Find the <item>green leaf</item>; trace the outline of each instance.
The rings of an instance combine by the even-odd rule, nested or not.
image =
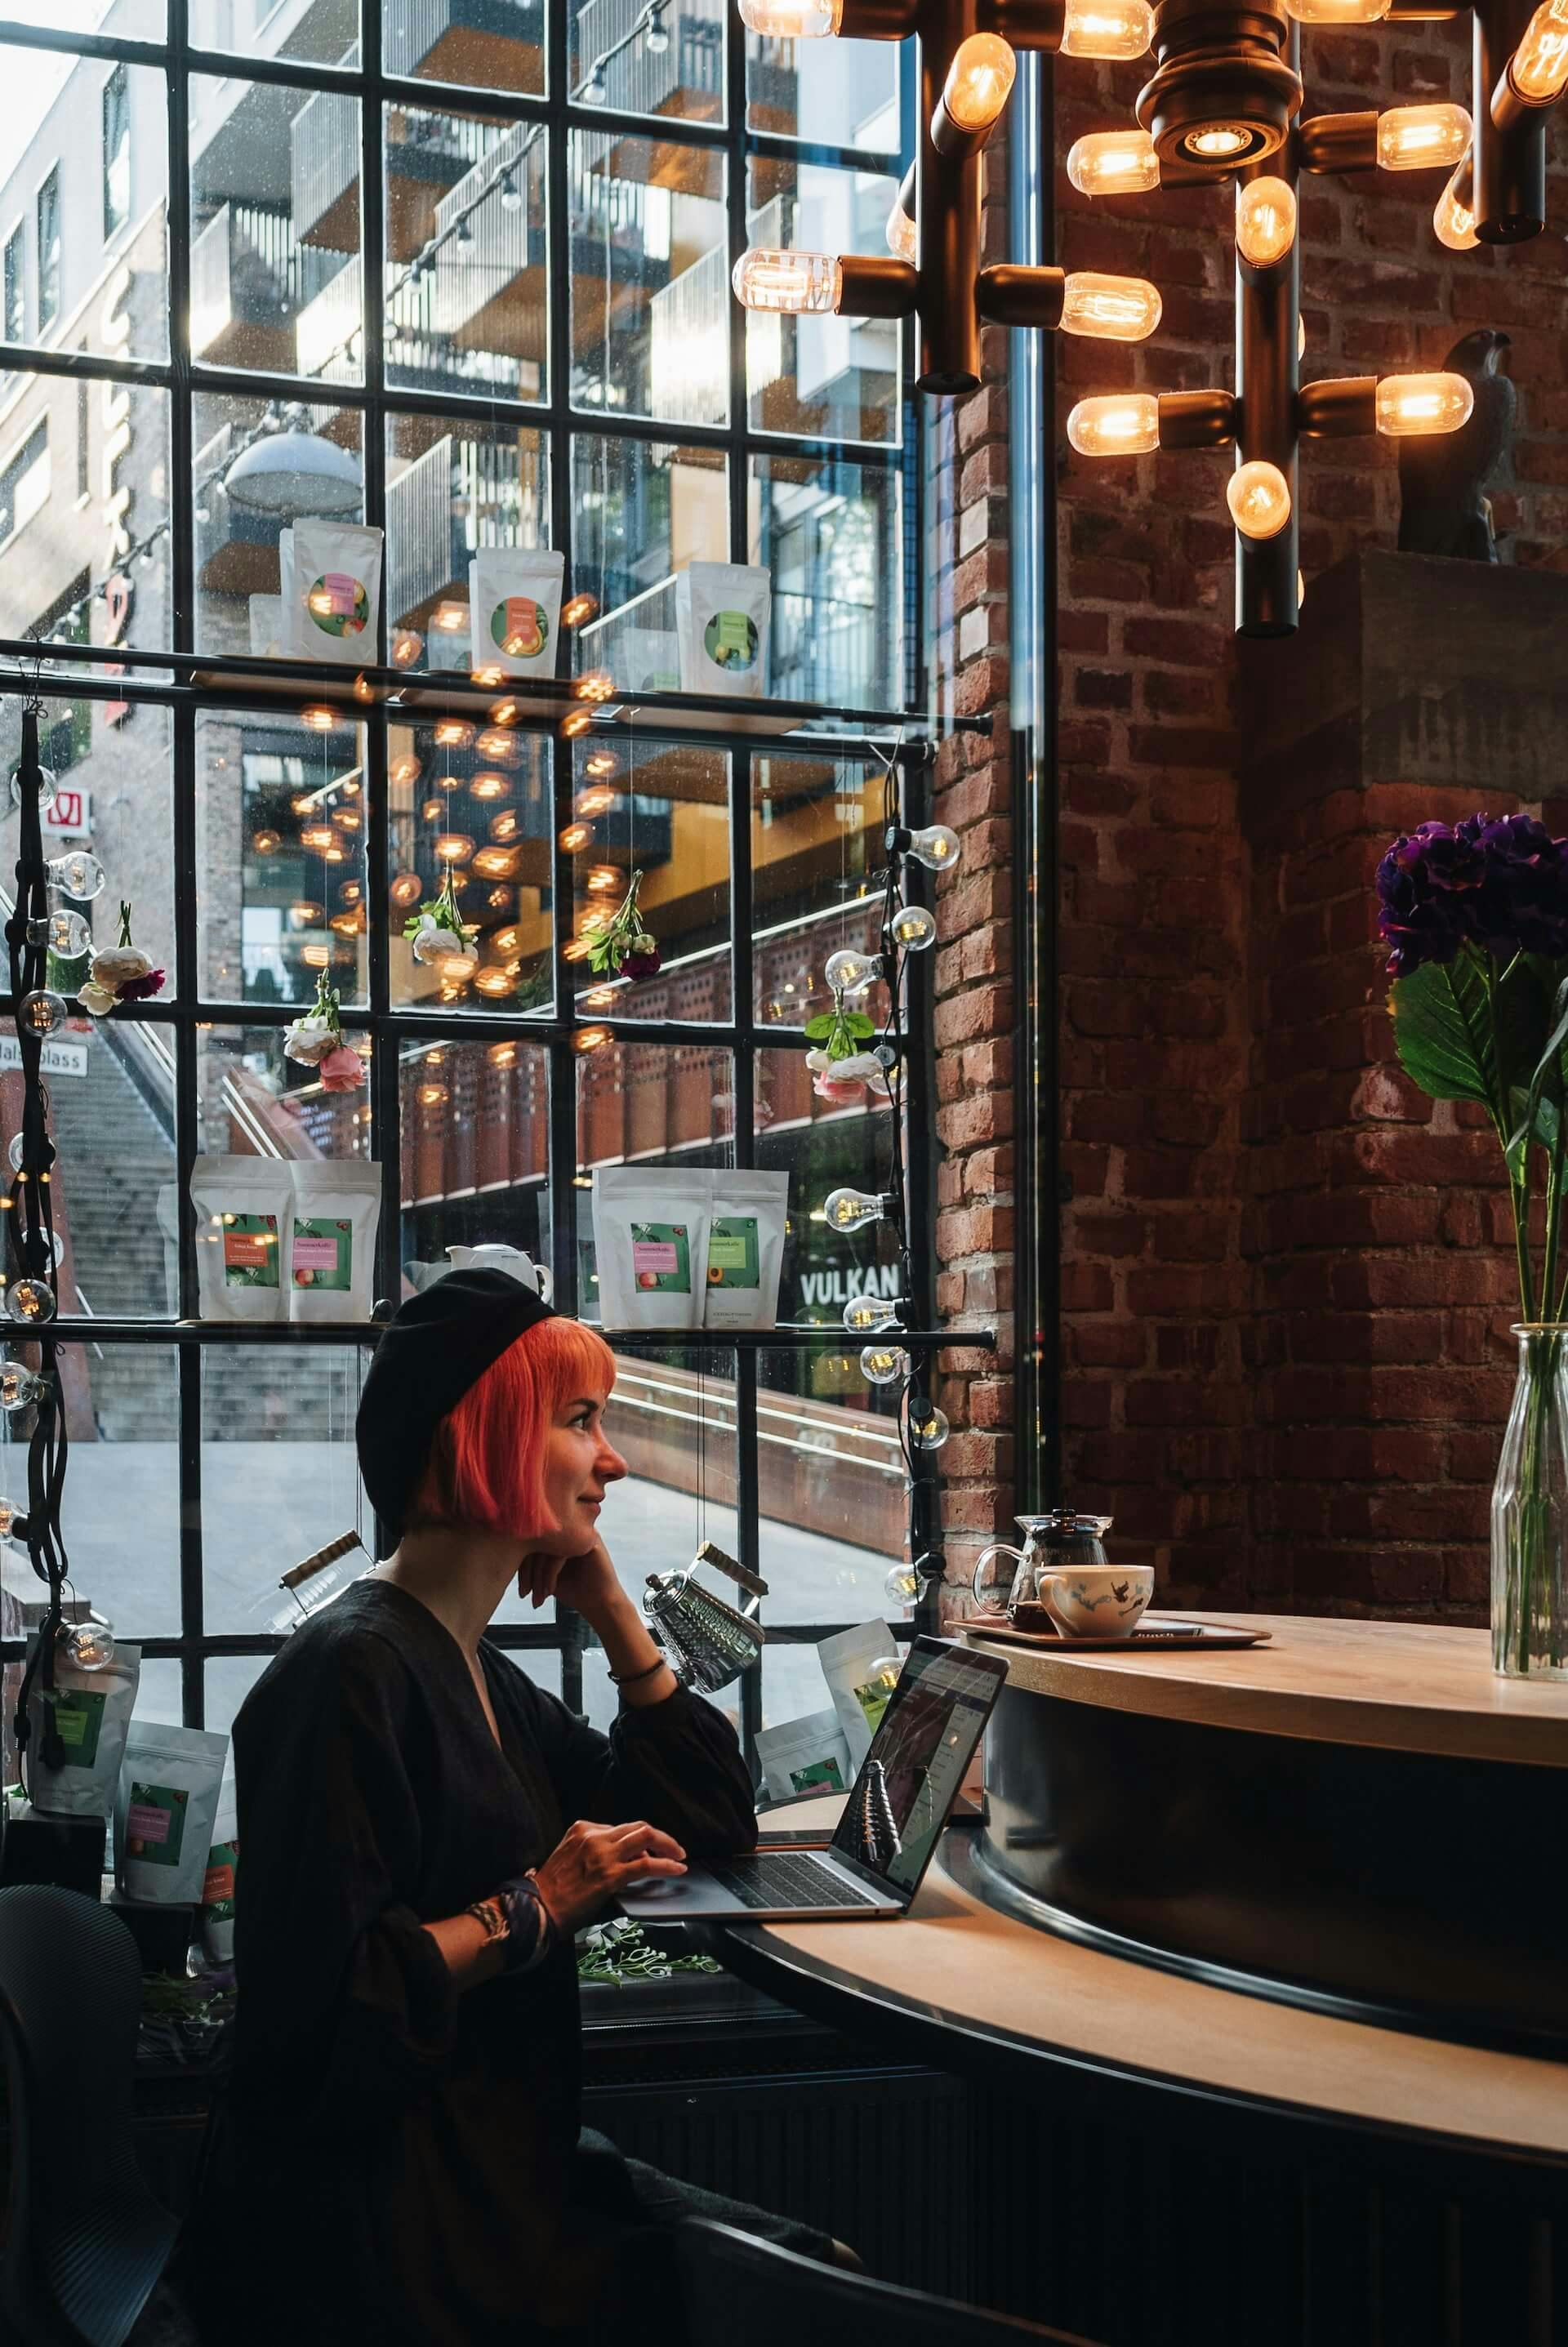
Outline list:
[[[1426,964],[1409,976],[1396,979],[1389,991],[1398,1057],[1407,1074],[1432,1099],[1476,1101],[1486,1107],[1501,1130],[1503,1123],[1491,1014],[1481,965],[1470,951],[1462,951],[1450,965]]]
[[[843,1015],[843,1025],[849,1034],[855,1037],[864,1039],[873,1037],[876,1031],[875,1021],[867,1015],[862,1012],[849,1011]]]
[[[1552,1011],[1553,1025],[1542,1046],[1521,1112],[1515,1108],[1518,1122],[1506,1145],[1511,1160],[1521,1154],[1532,1138],[1546,1148],[1553,1149],[1563,1087],[1563,1051],[1568,1040],[1568,980],[1558,988]],[[1517,1102],[1519,1087],[1510,1087],[1511,1107]]]
[[[835,1013],[825,1012],[817,1015],[805,1023],[802,1030],[805,1038],[814,1042],[825,1041],[832,1033],[835,1021]]]

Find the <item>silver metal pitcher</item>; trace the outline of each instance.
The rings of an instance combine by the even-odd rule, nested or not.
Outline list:
[[[767,1594],[767,1584],[709,1542],[699,1549],[692,1565],[671,1574],[649,1574],[641,1607],[654,1633],[666,1648],[673,1671],[682,1683],[712,1695],[730,1684],[758,1661],[766,1635],[756,1617],[760,1598]],[[696,1568],[702,1563],[729,1576],[747,1593],[740,1610],[716,1596],[694,1579]]]

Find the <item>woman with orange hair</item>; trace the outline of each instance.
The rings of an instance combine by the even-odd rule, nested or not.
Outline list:
[[[272,2342],[484,2343],[599,2337],[658,2308],[657,2336],[675,2339],[659,2252],[672,2220],[706,2212],[826,2257],[827,2238],[662,2178],[579,2129],[579,2020],[573,1937],[632,1880],[683,1872],[686,1854],[722,1856],[754,1838],[752,1789],[730,1723],[677,1681],[619,1580],[596,1527],[608,1485],[628,1471],[602,1429],[615,1361],[597,1333],[550,1313],[530,1288],[494,1268],[455,1271],[402,1307],[384,1333],[365,1383],[356,1433],[365,1490],[398,1540],[392,1554],[293,1634],[245,1702],[233,1728],[243,1875],[236,1911],[237,2014],[230,2111],[240,2262],[227,2265],[226,2337],[251,2328]],[[600,1640],[622,1706],[608,1737],[577,1718],[484,1636],[513,1582],[539,1606],[552,1594],[581,1614]]]

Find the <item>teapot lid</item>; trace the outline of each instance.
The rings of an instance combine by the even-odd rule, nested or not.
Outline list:
[[[1112,1527],[1113,1517],[1091,1514],[1069,1508],[1058,1508],[1041,1514],[1018,1519],[1029,1531],[1048,1535],[1100,1537]]]

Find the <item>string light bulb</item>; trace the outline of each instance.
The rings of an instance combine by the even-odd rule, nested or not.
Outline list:
[[[57,778],[51,769],[41,765],[36,770],[38,788],[38,804],[41,809],[53,805],[57,791]],[[10,779],[10,794],[13,806],[20,808],[23,799],[22,770],[18,767],[12,770]]]
[[[960,845],[957,833],[948,825],[935,825],[910,833],[905,852],[928,869],[939,872],[954,867],[960,859]]]
[[[912,1608],[920,1593],[920,1574],[912,1562],[903,1561],[891,1568],[885,1578],[884,1594],[890,1604],[903,1610]]]
[[[20,1512],[14,1501],[7,1497],[0,1496],[0,1541],[10,1537]]]
[[[899,1381],[908,1375],[910,1365],[908,1354],[901,1348],[873,1344],[863,1348],[859,1358],[861,1372],[869,1384],[886,1386]]]
[[[1294,190],[1282,179],[1267,175],[1237,186],[1235,207],[1235,240],[1238,251],[1248,264],[1259,270],[1276,266],[1288,255],[1296,239],[1297,208]]]
[[[1530,19],[1508,68],[1508,80],[1518,96],[1530,105],[1551,105],[1568,87],[1568,0],[1543,0]]]
[[[1439,241],[1450,251],[1462,251],[1478,248],[1480,241],[1476,229],[1476,214],[1471,194],[1469,158],[1458,164],[1434,208],[1433,229]]]
[[[1068,155],[1067,169],[1070,183],[1081,193],[1091,198],[1145,193],[1160,185],[1161,161],[1150,134],[1141,129],[1089,134],[1074,142]]]
[[[56,1316],[56,1302],[53,1291],[45,1281],[22,1276],[6,1286],[5,1300],[7,1317],[14,1322],[25,1326],[36,1325],[53,1320]]]
[[[18,1029],[32,1038],[41,1040],[50,1037],[65,1025],[68,1013],[66,999],[54,989],[46,988],[34,990],[25,995],[17,1006],[16,1020]]]
[[[938,933],[937,920],[927,907],[916,904],[899,907],[889,924],[889,934],[895,945],[903,951],[925,951],[934,945]]]
[[[925,1396],[911,1393],[907,1402],[907,1421],[909,1439],[914,1448],[934,1452],[942,1448],[949,1438],[950,1425],[946,1414]]]
[[[1226,502],[1235,527],[1245,537],[1260,540],[1276,537],[1287,525],[1292,508],[1289,487],[1280,468],[1265,460],[1254,459],[1238,466],[1225,484]]]
[[[107,1668],[114,1661],[117,1649],[113,1630],[107,1622],[90,1620],[62,1625],[59,1636],[60,1648],[78,1669],[90,1673]]]
[[[0,1362],[0,1410],[10,1415],[41,1401],[48,1389],[46,1380],[20,1363],[7,1359]]]
[[[843,266],[838,255],[758,247],[744,253],[736,263],[732,277],[733,291],[743,307],[751,312],[788,314],[829,314],[836,313],[843,291]]]
[[[740,0],[740,17],[748,29],[763,37],[785,40],[836,36],[842,18],[842,0]]]
[[[1376,423],[1378,433],[1396,437],[1447,433],[1459,429],[1469,420],[1474,407],[1474,392],[1468,379],[1455,373],[1441,372],[1425,374],[1393,375],[1379,380],[1376,393]]]
[[[1388,14],[1392,0],[1285,0],[1286,13],[1299,23],[1310,25],[1362,25],[1381,21]]]
[[[1378,114],[1377,128],[1377,155],[1379,168],[1392,171],[1451,167],[1463,161],[1471,148],[1473,128],[1468,110],[1455,104],[1445,103],[1392,108]]]
[[[1060,330],[1076,335],[1128,342],[1144,340],[1160,324],[1163,304],[1158,290],[1147,281],[1079,271],[1065,276]]]
[[[48,950],[62,959],[76,959],[87,951],[92,941],[92,933],[85,917],[74,910],[57,909],[48,916],[46,923],[46,943]]]
[[[46,877],[50,887],[82,901],[92,901],[101,894],[107,885],[107,871],[100,860],[88,850],[73,849],[49,861],[46,866]]]
[[[1017,60],[1011,46],[997,34],[978,32],[963,40],[955,53],[943,87],[942,102],[953,122],[964,132],[979,133],[990,129],[1005,109],[1016,77]]]
[[[1147,0],[1067,0],[1061,53],[1076,57],[1127,61],[1144,55],[1153,36],[1153,12]]]
[[[825,1217],[829,1228],[845,1233],[861,1229],[886,1218],[888,1198],[882,1194],[864,1193],[850,1187],[843,1187],[829,1194],[825,1204]]]
[[[823,971],[829,988],[847,992],[856,991],[870,983],[881,974],[882,965],[879,957],[863,955],[850,948],[840,948],[827,958]]]
[[[866,1293],[850,1299],[843,1309],[843,1325],[851,1334],[872,1335],[900,1326],[897,1306],[901,1299],[887,1299]]]
[[[1096,457],[1147,454],[1160,446],[1158,400],[1152,394],[1133,393],[1094,396],[1078,402],[1068,416],[1067,430],[1070,445],[1081,455]]]

